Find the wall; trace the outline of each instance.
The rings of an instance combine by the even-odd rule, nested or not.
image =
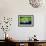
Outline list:
[[[30,6],[29,1],[28,0],[0,0],[0,15],[2,17],[6,16],[6,17],[12,17],[13,19],[12,25],[10,29],[10,31],[7,32],[10,34],[10,37],[13,37],[14,40],[16,38],[16,40],[26,40],[29,39],[29,37],[32,37],[35,34],[37,35],[37,39],[39,39],[39,40],[45,40],[45,34],[46,34],[45,32],[45,28],[44,27],[45,27],[45,21],[44,20],[45,20],[46,10],[45,6],[39,8],[34,8]],[[34,27],[18,27],[18,15],[34,15]],[[0,36],[0,39],[2,39],[2,36]],[[3,35],[1,34],[3,32],[1,31],[1,33],[0,34]],[[45,34],[44,33],[45,33]],[[12,36],[11,35],[12,35]]]
[[[45,17],[45,23],[44,34],[44,39],[46,39],[46,15]]]

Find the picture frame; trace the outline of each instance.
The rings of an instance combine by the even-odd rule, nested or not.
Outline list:
[[[18,15],[18,26],[21,27],[33,27],[34,25],[34,16],[32,15]]]

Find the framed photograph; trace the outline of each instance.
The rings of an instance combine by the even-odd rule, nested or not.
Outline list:
[[[34,16],[32,15],[18,15],[18,26],[21,27],[33,27],[34,25]]]

